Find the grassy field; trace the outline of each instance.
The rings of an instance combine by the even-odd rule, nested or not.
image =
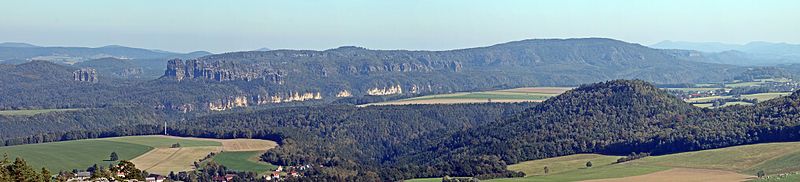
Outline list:
[[[751,99],[753,98],[758,99],[759,102],[768,100],[779,97],[783,96],[787,96],[792,94],[792,92],[776,92],[774,93],[762,93],[756,94],[742,95],[743,98]]]
[[[251,151],[250,156],[240,155],[225,155],[223,161],[235,161],[229,163],[235,165],[250,164],[238,161],[253,160],[254,153],[261,153],[278,145],[273,141],[250,139],[215,139],[187,138],[164,136],[130,136],[122,137],[82,140],[13,146],[5,147],[0,147],[0,153],[8,153],[11,159],[19,156],[25,158],[30,164],[38,169],[45,166],[52,171],[80,169],[85,169],[94,164],[106,166],[111,163],[117,163],[112,161],[103,161],[108,159],[111,152],[117,152],[121,160],[130,160],[141,169],[160,174],[166,174],[170,171],[182,171],[193,170],[193,163],[212,152],[229,151]],[[181,148],[169,148],[176,143],[180,143]],[[263,168],[250,167],[255,170]],[[255,163],[256,160],[250,162]]]
[[[79,140],[75,141],[57,142],[50,143],[0,147],[0,153],[5,153],[9,155],[10,161],[17,157],[22,157],[31,165],[37,169],[46,166],[50,171],[57,172],[62,170],[67,171],[74,169],[85,169],[94,164],[102,165],[106,166],[110,163],[117,163],[112,161],[107,161],[112,152],[116,152],[121,160],[130,160],[147,152],[154,148],[149,146],[137,144],[102,140]]]
[[[395,105],[418,104],[446,104],[469,103],[503,102],[539,102],[560,94],[573,88],[569,87],[527,87],[525,88],[519,88],[503,90],[479,92],[467,92],[447,94],[431,95],[385,102],[363,105],[361,106],[378,105]]]
[[[168,137],[160,136],[130,136],[126,137],[118,137],[101,139],[104,140],[131,143],[149,146],[156,148],[169,148],[172,144],[179,143],[183,147],[188,147],[211,146],[222,146],[222,142],[211,140],[205,140],[189,138]]]
[[[791,92],[776,92],[774,93],[765,93],[753,94],[743,95],[740,97],[747,99],[754,99],[752,98],[758,99],[758,102],[761,102],[783,96],[787,96],[791,94]],[[731,96],[711,96],[705,97],[693,98],[686,101],[688,102],[705,102],[712,101],[718,99],[731,98]],[[743,102],[728,102],[721,107],[735,105],[752,105],[751,103]],[[712,107],[712,104],[693,104],[694,106],[701,107],[705,108]]]
[[[76,111],[81,110],[79,109],[37,109],[33,110],[0,110],[0,115],[11,116],[29,116],[44,113],[55,112]]]
[[[708,91],[717,90],[721,88],[664,88],[668,90],[672,90],[689,91]]]
[[[642,159],[620,164],[611,164],[620,157],[594,154],[579,154],[524,162],[508,166],[509,170],[526,172],[526,177],[520,178],[493,179],[488,181],[577,181],[598,179],[619,178],[623,181],[634,181],[644,179],[631,177],[652,174],[650,179],[663,178],[657,174],[670,175],[678,174],[695,178],[710,177],[722,179],[746,179],[755,174],[760,170],[764,170],[769,175],[773,175],[800,171],[800,146],[800,142],[788,142],[784,143],[771,143],[739,146],[659,156],[653,156]],[[789,175],[780,179],[790,181],[797,179],[799,175]],[[588,168],[584,167],[587,161],[592,161],[594,167]],[[550,167],[550,173],[544,175],[543,170],[544,166]],[[622,177],[628,177],[628,180],[622,180]],[[778,180],[775,176],[772,181]]]
[[[215,155],[212,160],[225,166],[229,168],[237,171],[260,172],[270,171],[274,170],[278,167],[265,162],[258,161],[259,156],[265,152],[262,151],[237,151],[233,152],[222,152]]]

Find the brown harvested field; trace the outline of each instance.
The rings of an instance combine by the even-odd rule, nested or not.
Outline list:
[[[227,140],[216,140],[223,144],[223,150],[226,151],[265,151],[274,148],[278,146],[276,142],[267,140],[253,139],[229,139]]]
[[[676,168],[667,170],[643,175],[620,178],[589,180],[584,182],[640,182],[644,181],[651,182],[723,182],[746,181],[756,178],[753,176],[745,175],[728,171],[717,170],[701,169],[679,168]]]
[[[379,105],[401,105],[424,104],[454,104],[477,103],[507,103],[530,102],[541,102],[549,98],[565,92],[574,88],[570,87],[526,87],[522,88],[518,88],[492,91],[472,92],[466,92],[443,94],[422,96],[398,100],[358,105],[361,107]]]
[[[217,139],[199,138],[185,137],[163,136],[154,136],[161,138],[171,138],[189,140],[199,140],[220,142],[223,146],[202,146],[190,147],[172,148],[158,147],[142,155],[131,160],[137,167],[152,173],[161,174],[167,174],[171,171],[187,171],[194,170],[193,163],[203,158],[212,152],[217,153],[223,151],[265,151],[273,148],[277,146],[276,142],[267,140],[251,139]]]
[[[517,88],[504,90],[500,90],[500,91],[507,92],[511,92],[530,93],[541,93],[556,94],[560,94],[572,89],[574,89],[571,87],[525,87],[521,88]]]
[[[221,139],[203,138],[187,137],[165,136],[158,136],[161,137],[183,139],[198,140],[213,141],[221,143],[224,151],[265,151],[277,147],[278,145],[276,142],[268,140],[254,139]]]
[[[220,152],[222,147],[184,147],[182,148],[157,148],[134,159],[132,161],[137,167],[152,173],[161,174],[167,174],[171,171],[179,172],[180,171],[187,171],[194,170],[193,163],[203,158],[212,152]]]

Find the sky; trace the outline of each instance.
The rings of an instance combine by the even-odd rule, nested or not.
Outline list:
[[[0,4],[0,42],[23,42],[46,46],[73,46],[96,47],[108,45],[120,45],[183,52],[202,50],[218,53],[262,48],[323,50],[348,45],[377,49],[444,50],[483,46],[523,39],[605,37],[646,45],[666,40],[704,42],[745,43],[753,41],[800,43],[800,1],[792,0],[485,0],[254,0],[166,0],[2,0]]]

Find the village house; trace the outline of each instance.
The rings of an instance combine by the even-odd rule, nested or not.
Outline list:
[[[145,181],[148,182],[163,182],[166,178],[163,176],[156,174],[150,174],[149,176],[145,178]]]

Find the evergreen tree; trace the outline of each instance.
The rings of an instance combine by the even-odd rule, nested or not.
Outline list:
[[[588,168],[591,168],[593,165],[591,161],[589,161],[586,163],[586,167]]]
[[[38,181],[39,176],[38,173],[31,168],[24,159],[20,158],[16,158],[15,163],[11,164],[9,170],[12,176],[12,181],[23,182],[33,182]]]
[[[111,161],[115,161],[119,160],[119,157],[117,153],[116,152],[112,152],[110,155],[110,159]]]

